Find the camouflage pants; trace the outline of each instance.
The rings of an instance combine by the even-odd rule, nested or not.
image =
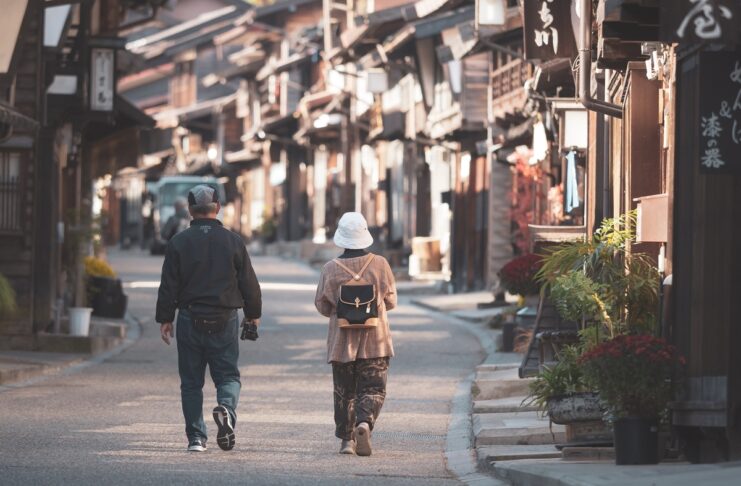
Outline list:
[[[372,430],[383,405],[386,393],[386,387],[389,358],[385,358],[359,359],[353,362],[344,363],[332,362],[334,385],[334,415],[336,427],[335,436],[341,439],[352,439],[355,425],[366,421]]]

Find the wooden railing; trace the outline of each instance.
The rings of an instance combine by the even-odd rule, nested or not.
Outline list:
[[[21,230],[21,182],[20,175],[21,165],[17,155],[7,152],[0,152],[0,232],[5,233],[13,233]]]
[[[516,59],[500,67],[493,72],[491,81],[492,87],[492,101],[495,113],[505,105],[509,105],[514,97],[519,97],[524,95],[524,83],[533,76],[532,65],[520,59]]]

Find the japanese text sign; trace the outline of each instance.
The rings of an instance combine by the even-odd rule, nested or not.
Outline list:
[[[704,52],[700,54],[699,118],[698,122],[699,142],[699,161],[701,171],[707,173],[741,173],[741,52],[719,51],[717,52]]]
[[[548,60],[556,58],[572,58],[576,56],[576,43],[571,20],[571,0],[524,0],[523,17],[523,29],[525,52],[525,59],[537,59]]]
[[[739,25],[741,21],[741,2],[737,0],[662,0],[661,7],[661,41],[676,42],[686,44],[701,42],[713,42],[734,45],[738,43],[740,30]]]

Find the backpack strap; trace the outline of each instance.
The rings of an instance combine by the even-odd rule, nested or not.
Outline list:
[[[362,275],[369,265],[373,259],[375,255],[371,253],[369,257],[359,272],[357,273],[354,272],[345,265],[341,263],[339,259],[335,259],[334,262],[352,276],[353,279],[357,281],[361,279]]]

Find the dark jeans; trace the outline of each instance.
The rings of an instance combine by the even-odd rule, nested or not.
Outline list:
[[[186,425],[185,431],[189,440],[197,437],[207,440],[207,433],[202,411],[203,405],[203,388],[205,381],[205,369],[208,364],[211,377],[216,387],[218,404],[226,406],[236,424],[236,412],[241,386],[238,364],[239,348],[239,324],[236,310],[231,316],[225,330],[219,333],[208,334],[194,329],[190,312],[181,309],[178,313],[176,334],[178,353],[178,364],[181,383],[181,393],[182,407]]]
[[[389,358],[359,359],[353,362],[344,363],[332,362],[334,385],[334,415],[336,427],[335,437],[348,440],[352,439],[355,426],[363,422],[367,423],[372,430],[385,400]]]

